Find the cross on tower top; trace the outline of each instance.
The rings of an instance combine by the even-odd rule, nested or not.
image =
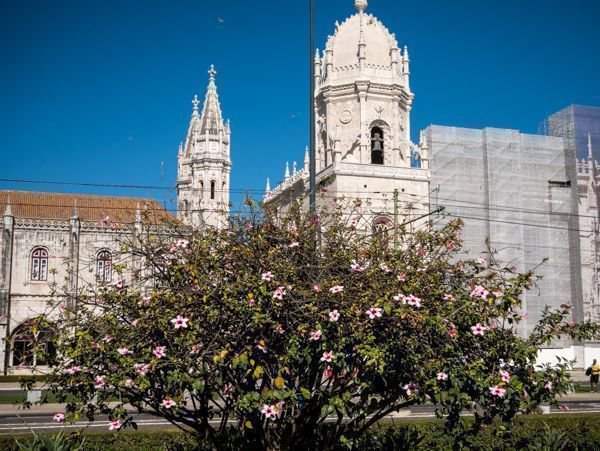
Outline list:
[[[200,102],[197,95],[194,95],[194,99],[192,101],[193,107],[193,111],[196,112],[198,111],[198,106],[200,103]]]
[[[217,73],[218,72],[214,69],[214,65],[212,63],[208,72],[210,78],[214,80],[214,78]]]

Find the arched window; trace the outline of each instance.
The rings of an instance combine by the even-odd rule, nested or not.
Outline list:
[[[379,217],[374,220],[373,225],[373,233],[375,237],[382,238],[387,238],[392,231],[393,227],[393,222],[387,217]]]
[[[411,168],[421,168],[421,158],[419,153],[415,150],[414,149],[411,153]]]
[[[31,281],[46,281],[48,273],[48,253],[46,249],[42,248],[35,248],[31,255]]]
[[[96,276],[98,281],[102,283],[108,283],[112,281],[112,256],[110,252],[106,251],[102,251],[98,253],[96,261]]]
[[[204,185],[203,181],[200,181],[200,199],[203,199],[204,195]]]
[[[378,127],[373,127],[371,131],[371,164],[375,164],[384,165],[384,137],[382,129]]]
[[[25,323],[16,328],[11,337],[12,355],[12,362],[13,366],[32,366],[45,365],[52,366],[55,360],[56,354],[55,346],[51,339],[52,335],[49,330],[39,330],[34,333],[31,327],[32,323]]]
[[[215,199],[215,195],[216,183],[215,181],[211,181],[210,184],[210,196],[211,200],[213,200]]]

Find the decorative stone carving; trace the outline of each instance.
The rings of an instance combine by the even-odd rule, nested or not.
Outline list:
[[[352,120],[352,113],[350,110],[346,109],[347,110],[344,110],[340,116],[340,122],[344,124],[349,124]]]

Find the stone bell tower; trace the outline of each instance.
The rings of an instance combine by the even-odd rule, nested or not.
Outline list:
[[[316,51],[314,62],[315,67],[316,173],[317,184],[327,185],[327,197],[361,199],[367,211],[362,226],[366,229],[392,229],[392,223],[401,224],[424,216],[428,213],[429,190],[429,177],[425,143],[419,146],[411,142],[410,117],[414,96],[410,87],[410,61],[407,45],[401,50],[396,37],[373,15],[366,13],[367,0],[354,0],[356,12],[342,23],[336,22],[334,33],[327,38],[324,52]],[[308,174],[302,173],[302,185],[292,177],[266,193],[265,200],[284,208],[297,193],[305,193],[308,188]]]
[[[215,81],[216,72],[212,64],[209,72],[209,82],[201,114],[198,107],[200,103],[196,95],[192,101],[193,109],[185,144],[180,144],[178,155],[178,177],[177,181],[178,201],[178,218],[186,224],[195,228],[214,227],[226,227],[229,210],[230,173],[231,169],[230,148],[231,129],[229,121],[224,124]]]

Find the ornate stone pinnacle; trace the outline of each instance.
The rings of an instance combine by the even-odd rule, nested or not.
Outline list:
[[[198,106],[200,103],[200,102],[197,95],[194,95],[194,99],[192,101],[193,107],[193,111],[196,115],[198,112]]]
[[[361,13],[365,11],[368,6],[368,4],[367,0],[355,0],[354,4],[356,9]]]
[[[217,73],[218,72],[214,69],[214,65],[212,63],[208,72],[209,75],[211,80],[214,80],[215,76]]]

